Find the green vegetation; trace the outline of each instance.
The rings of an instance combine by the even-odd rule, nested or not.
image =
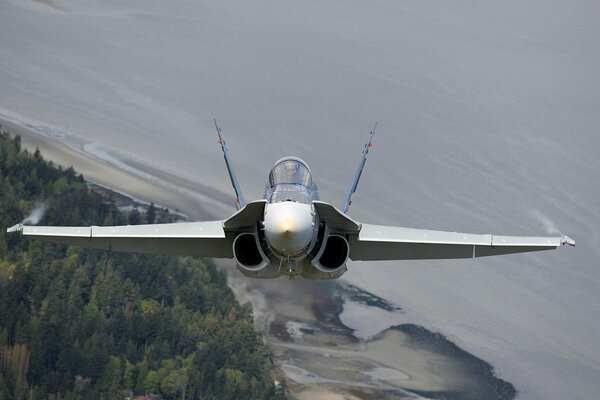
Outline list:
[[[20,149],[20,137],[12,138],[5,132],[0,137],[0,315],[0,399],[113,399],[151,393],[166,399],[240,399],[284,398],[273,382],[271,355],[254,329],[250,313],[238,304],[226,284],[226,276],[208,261],[189,258],[111,253],[25,240],[19,234],[7,235],[4,228],[19,222],[39,205],[45,204],[46,210],[40,224],[57,225],[124,224],[168,220],[169,216],[152,206],[149,213],[133,212],[130,216],[121,212],[111,197],[89,189],[82,177],[71,168],[64,170],[44,161],[37,150],[34,155]]]

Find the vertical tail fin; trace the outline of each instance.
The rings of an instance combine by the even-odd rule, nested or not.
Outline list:
[[[370,147],[372,147],[372,140],[376,130],[377,126],[377,121],[373,128],[370,132],[369,141],[365,145],[363,150],[361,159],[359,165],[357,169],[351,185],[346,195],[345,201],[342,205],[341,209],[345,214],[352,203],[352,197],[356,190],[363,170]]]
[[[237,209],[245,207],[246,201],[241,190],[237,177],[231,163],[225,141],[223,137],[220,129],[217,123],[216,118],[214,118],[214,122],[215,126],[218,136],[218,142],[221,146],[224,156],[225,161],[228,171],[230,179],[236,195],[236,205]]]

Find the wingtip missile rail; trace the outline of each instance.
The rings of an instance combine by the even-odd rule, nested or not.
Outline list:
[[[575,247],[576,242],[575,241],[575,240],[566,235],[562,235],[561,240],[561,244],[563,245],[567,245]]]
[[[9,228],[7,228],[7,233],[11,233],[24,230],[23,229],[23,225],[19,223]]]

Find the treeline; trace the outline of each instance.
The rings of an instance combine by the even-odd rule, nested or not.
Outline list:
[[[276,387],[271,374],[273,366],[270,353],[254,330],[250,313],[237,303],[226,283],[226,276],[209,261],[189,258],[101,252],[23,239],[19,234],[6,235],[5,228],[21,221],[32,211],[43,204],[40,225],[91,225],[141,223],[149,220],[168,220],[169,216],[152,208],[149,213],[122,213],[111,198],[89,189],[82,177],[71,168],[63,169],[43,160],[38,150],[33,154],[21,150],[19,137],[12,138],[5,132],[0,134],[0,312],[0,399],[115,399],[147,394],[166,399],[250,399],[283,398],[282,390]]]

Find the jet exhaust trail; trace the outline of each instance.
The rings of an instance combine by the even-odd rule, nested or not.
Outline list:
[[[47,210],[47,205],[44,203],[34,209],[21,223],[21,224],[26,225],[24,224],[31,225],[37,225],[41,220],[44,216]]]
[[[545,227],[546,233],[550,234],[554,234],[556,233],[561,234],[561,232],[556,225],[550,218],[545,215],[540,211],[536,209],[531,210],[531,215]]]

